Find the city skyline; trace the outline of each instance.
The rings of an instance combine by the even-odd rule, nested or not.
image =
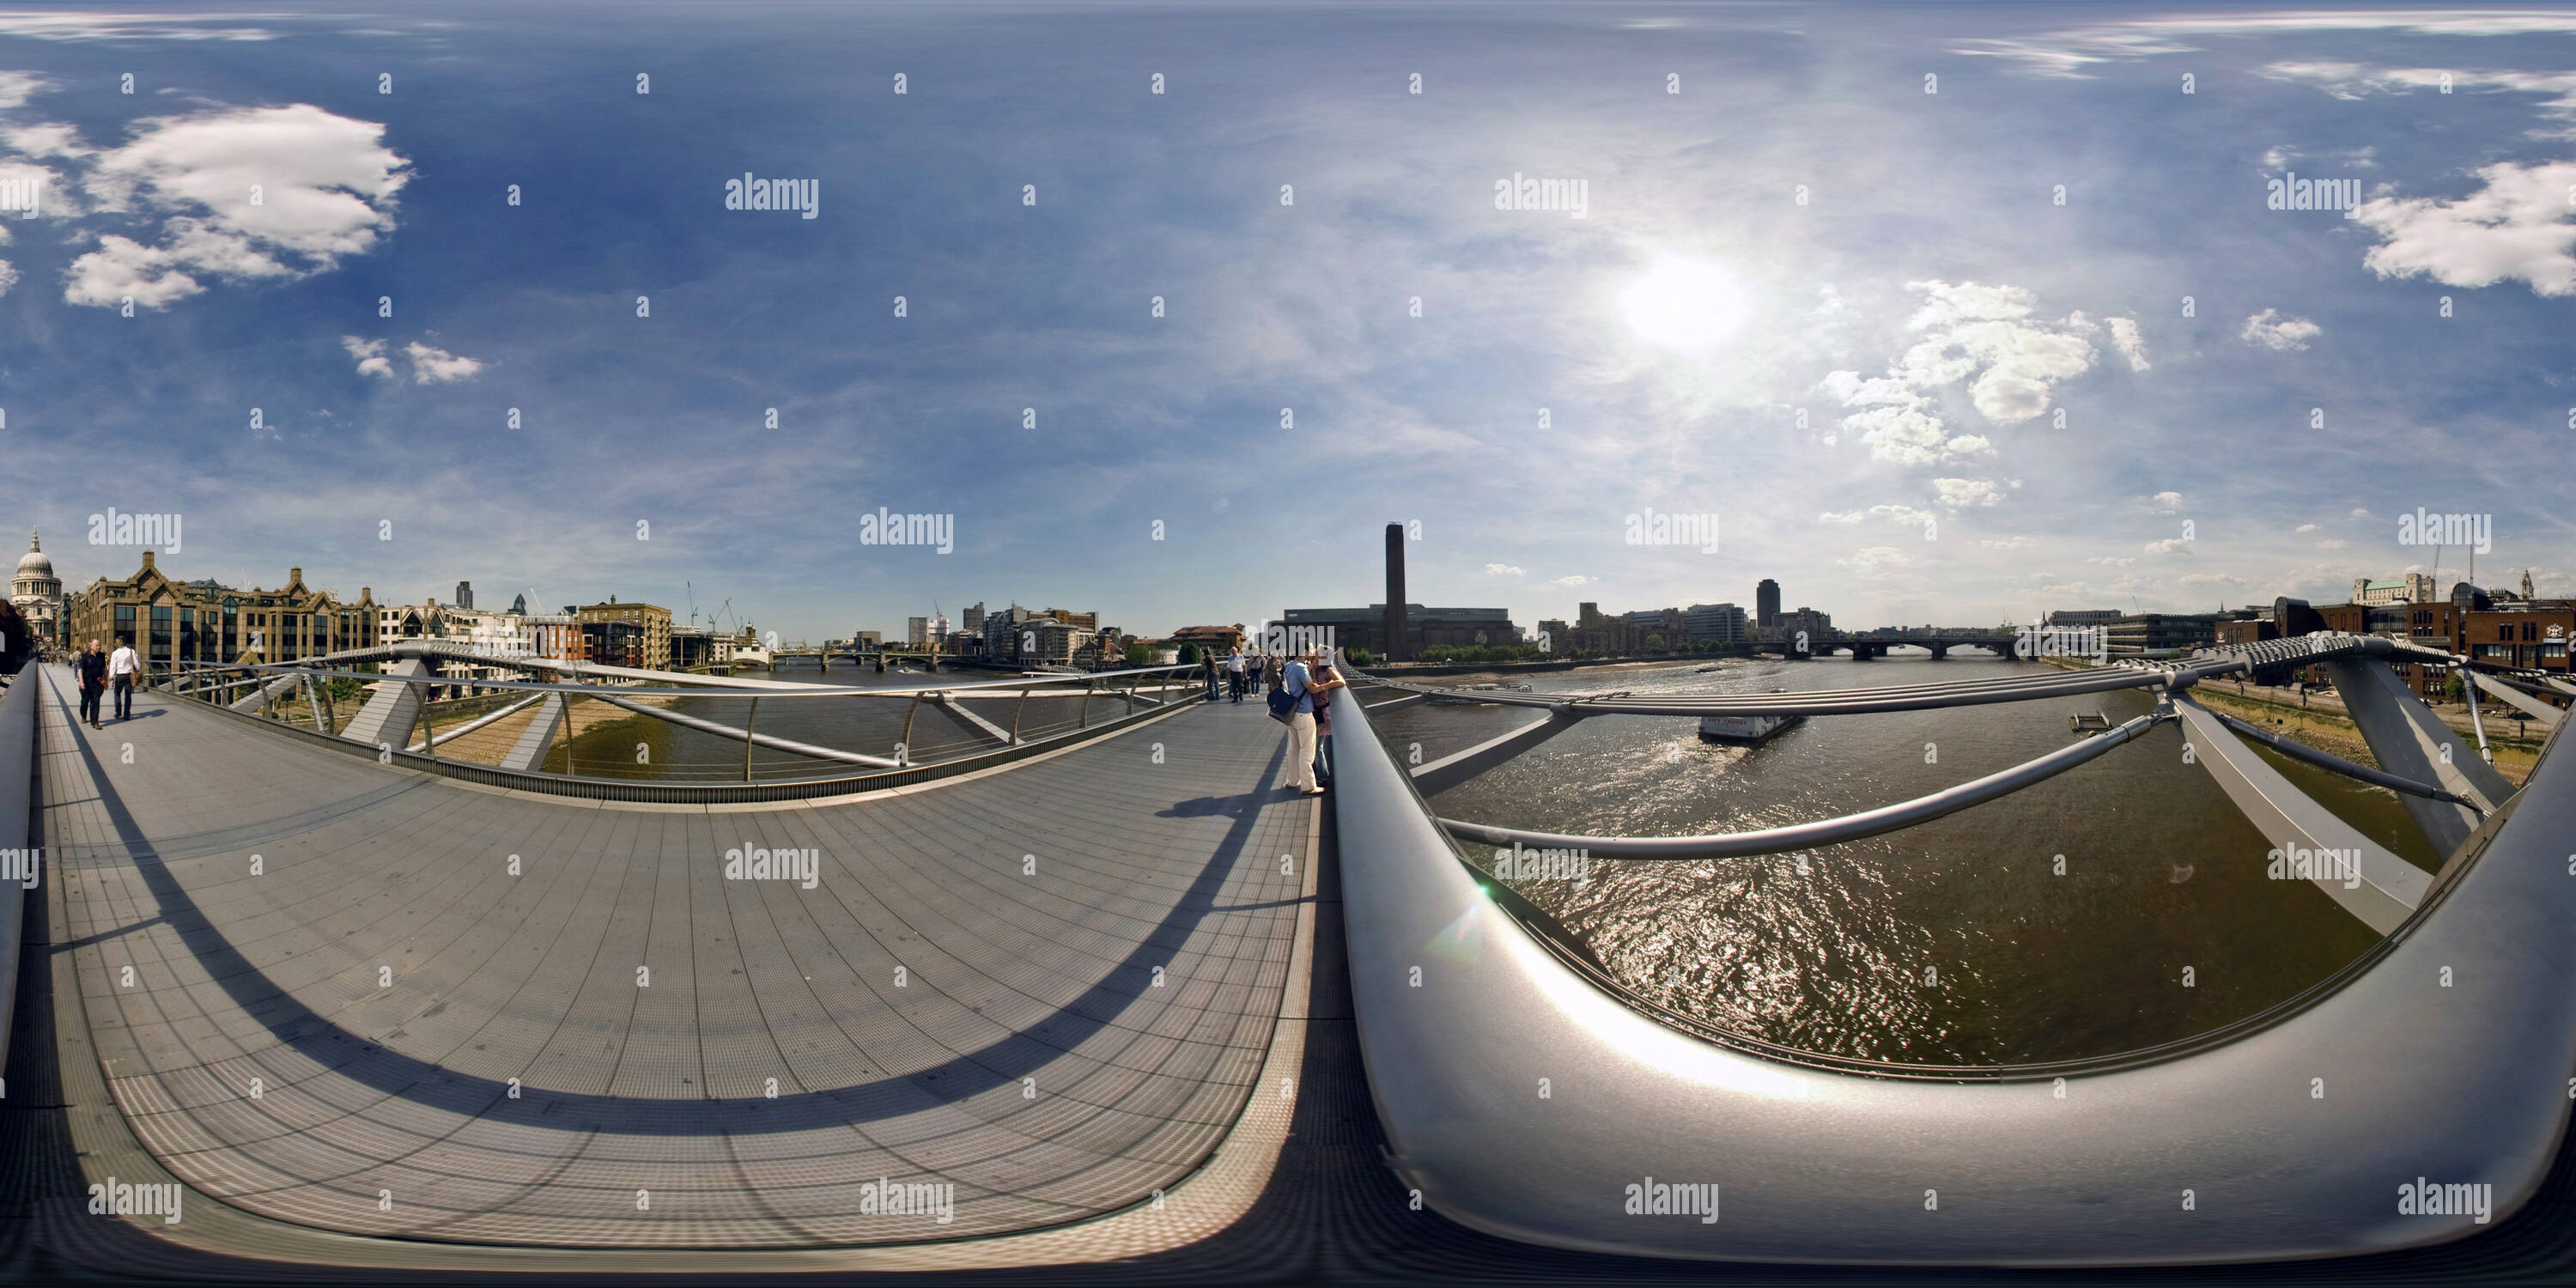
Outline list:
[[[1025,586],[1153,630],[1353,598],[1378,524],[1417,521],[1415,597],[1557,618],[1583,599],[1635,606],[1738,599],[1764,575],[1853,620],[2016,621],[2072,603],[2189,612],[2436,567],[2397,522],[2420,509],[2487,516],[2489,567],[2567,588],[2565,491],[2498,465],[2564,441],[2569,401],[2551,371],[2572,280],[2563,74],[2576,20],[2398,13],[2096,21],[2085,10],[1903,11],[1824,43],[1784,13],[1388,12],[1364,24],[1408,72],[1390,71],[1275,13],[1027,20],[986,30],[972,12],[915,11],[870,33],[777,41],[776,92],[741,93],[722,58],[667,38],[712,18],[680,11],[650,36],[579,24],[500,31],[501,8],[344,15],[177,14],[155,24],[0,19],[0,175],[41,187],[6,246],[7,513],[48,531],[79,576],[103,575],[67,539],[105,511],[185,514],[189,557],[219,578],[299,564],[325,585],[440,586],[463,576],[554,604],[623,593],[662,604],[691,582],[785,635],[821,638],[955,594]],[[813,213],[728,209],[723,187],[748,173],[816,185]],[[1640,517],[1712,518],[1709,543],[1632,543]],[[869,536],[883,512],[943,519],[938,544]],[[191,57],[210,37],[274,50],[257,71]],[[752,38],[791,29],[795,11],[738,5],[723,16]],[[513,123],[541,116],[561,127],[540,149]],[[2354,217],[2293,207],[2324,192]],[[603,164],[565,174],[565,147]]]
[[[853,613],[828,607],[803,609],[804,614],[827,625],[825,629],[811,633],[760,624],[773,619],[756,608],[747,609],[729,596],[712,603],[704,597],[695,597],[694,616],[691,604],[695,592],[686,587],[670,600],[630,590],[606,589],[557,600],[533,587],[500,588],[499,593],[523,598],[530,613],[551,613],[560,606],[602,602],[613,599],[644,603],[672,611],[674,625],[733,631],[756,626],[764,635],[775,630],[782,641],[816,643],[829,639],[857,638],[847,631],[875,631],[889,639],[900,639],[905,633],[904,622],[919,614],[904,613],[899,605],[884,611],[893,625],[848,625]],[[1892,618],[1861,623],[1856,619],[1837,622],[1837,629],[1862,630],[1901,625],[1986,626],[2038,619],[2062,610],[2110,609],[2122,612],[2167,612],[2189,614],[2230,611],[2267,604],[2277,595],[2261,593],[2264,587],[2250,587],[2244,597],[2197,606],[2150,608],[2112,604],[2107,597],[2078,595],[2042,605],[2026,619],[2007,618],[1942,620],[1936,617]],[[1112,606],[1092,609],[1103,623],[1116,626],[1127,635],[1160,639],[1188,626],[1240,622],[1248,627],[1263,622],[1282,620],[1284,614],[1299,605],[1277,606],[1242,617],[1208,613],[1163,625],[1127,626],[1121,610]],[[1754,611],[1756,582],[1744,595],[1704,594],[1671,604],[1634,604],[1598,598],[1576,601],[1609,605],[1601,610],[1608,615],[1731,603],[1742,607],[1749,617]],[[189,572],[184,581],[212,580],[234,589],[253,589],[267,584],[259,575],[233,576],[220,572],[169,565],[169,560],[185,557],[156,551],[156,559],[169,573]],[[68,595],[77,595],[102,578],[113,581],[131,575],[135,568],[84,576],[66,570],[81,566],[57,555],[55,547],[47,544],[45,552],[52,560]],[[1828,615],[1850,616],[1848,610],[1837,608],[1831,594],[1836,588],[1828,586],[1822,594],[1803,600],[1783,589],[1785,608],[1810,608]],[[2527,568],[2498,569],[2495,575],[2480,573],[2476,585],[2512,592],[2526,575],[2537,577]],[[435,589],[418,598],[398,592],[376,593],[374,603],[386,607],[434,602],[455,602],[441,597],[442,592],[452,596],[455,587],[451,584],[445,593]],[[1502,606],[1514,623],[1527,625],[1559,616],[1570,621],[1578,615],[1572,607],[1560,613],[1540,611],[1505,602]],[[303,571],[306,584],[341,595],[349,602],[355,603],[359,596],[325,575],[322,568],[290,564]],[[2317,603],[2345,603],[2349,598],[2349,583],[2323,591],[2319,597],[2280,594],[2292,598],[2308,598]],[[1367,592],[1347,604],[1333,600],[1331,607],[1372,606],[1383,603],[1383,592],[1376,592],[1376,598],[1363,605]],[[2464,569],[2461,575],[2435,578],[2440,593],[2446,595],[2453,584],[2468,579]],[[1037,595],[1050,608],[1059,600],[1071,602],[1070,597]],[[2536,585],[2543,598],[2555,593],[2543,580]],[[357,583],[365,590],[389,591],[370,581]],[[1407,596],[1415,604],[1428,603],[1419,592]],[[961,619],[950,619],[950,630],[964,630]],[[141,548],[132,551],[134,567],[141,565]],[[778,617],[794,616],[796,612],[782,605]],[[2419,568],[2408,566],[2399,575],[2417,573]],[[2384,575],[2369,575],[2367,581],[2388,580]],[[1003,597],[1004,604],[1021,603],[1016,597]],[[859,609],[856,616],[864,618],[874,609]],[[983,602],[992,602],[993,596],[986,595]],[[937,602],[949,602],[943,594]],[[93,552],[97,547],[80,546]]]

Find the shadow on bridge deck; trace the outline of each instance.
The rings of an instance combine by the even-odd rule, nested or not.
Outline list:
[[[43,694],[40,822],[54,871],[48,911],[69,983],[54,1015],[66,1050],[82,1037],[134,1137],[198,1199],[193,1226],[227,1206],[283,1222],[355,1234],[501,1245],[744,1248],[940,1241],[1062,1225],[1143,1203],[1199,1168],[1238,1117],[1268,1054],[1291,968],[1314,806],[1278,790],[1278,727],[1250,712],[1197,711],[939,788],[785,807],[605,806],[491,791],[337,755],[181,704],[138,703],[137,719],[95,733],[71,721],[66,684]],[[739,846],[808,855],[811,879],[727,880],[727,851]],[[955,1186],[938,1213],[879,1213],[878,1180]]]

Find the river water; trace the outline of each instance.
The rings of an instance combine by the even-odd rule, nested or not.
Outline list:
[[[1592,860],[1585,880],[1514,881],[1513,887],[1566,926],[1631,990],[1713,1026],[1799,1049],[1869,1060],[1965,1065],[2097,1057],[2200,1034],[2292,996],[2358,956],[2376,936],[2308,881],[2267,879],[2267,844],[2200,765],[2184,763],[2180,727],[2170,722],[2090,763],[2016,794],[1898,833],[1795,854],[1687,862]],[[2152,709],[2141,691],[1934,711],[1812,718],[1754,749],[1701,742],[1693,718],[1600,715],[1432,800],[1441,816],[1566,834],[1651,836],[1737,831],[1833,817],[1921,796],[2066,746],[2071,713],[2102,711],[2114,724]],[[1758,693],[1914,684],[2028,673],[2043,665],[1954,654],[1948,659],[1749,661],[1599,667],[1513,678],[1539,691]],[[2439,865],[2392,794],[2264,753],[2292,782],[2379,842],[2428,870]],[[1423,763],[1530,721],[1527,708],[1419,704],[1372,721],[1399,762],[1419,743]]]

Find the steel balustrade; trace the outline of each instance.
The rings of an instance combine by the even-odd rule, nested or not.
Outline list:
[[[1179,664],[1050,677],[1021,677],[901,689],[811,685],[654,672],[543,658],[499,656],[437,643],[405,643],[296,661],[174,668],[169,691],[212,702],[240,688],[284,683],[302,688],[317,734],[339,740],[316,695],[327,694],[331,681],[527,692],[527,697],[448,731],[435,729],[433,703],[419,702],[414,719],[423,737],[404,752],[418,752],[430,765],[491,768],[441,755],[438,748],[555,694],[569,701],[585,697],[628,711],[745,743],[738,783],[755,783],[753,754],[760,746],[811,759],[885,770],[918,770],[926,763],[912,737],[918,710],[925,700],[946,707],[967,727],[1014,750],[1092,732],[1088,709],[1103,680],[1124,682],[1126,687],[1106,691],[1128,710],[1111,728],[1147,711],[1169,706],[1175,687],[1194,700],[1199,692],[1186,678],[1198,668]],[[902,700],[908,704],[893,755],[880,756],[782,739],[750,728],[761,698]],[[347,665],[405,659],[505,667],[547,675],[583,674],[623,683],[567,683],[559,679],[509,679],[387,674],[343,669]],[[751,698],[751,718],[742,729],[634,700],[647,692],[663,696],[742,696]],[[1022,733],[1029,699],[1059,687],[1070,698],[1080,685],[1081,703],[1077,721],[1033,741]],[[620,795],[633,795],[633,780],[586,778],[574,773],[569,754],[572,720],[563,719],[567,772],[505,770],[493,772],[617,787]],[[1014,720],[1009,734],[958,704],[978,699],[1013,700]],[[770,784],[833,783],[841,778],[759,779]],[[965,745],[965,756],[972,760],[986,744],[977,739]],[[684,788],[688,780],[671,780],[666,785]]]

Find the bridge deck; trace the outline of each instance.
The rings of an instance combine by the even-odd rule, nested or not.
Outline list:
[[[273,1219],[348,1233],[522,1245],[739,1248],[945,1240],[1068,1223],[1134,1205],[1196,1169],[1238,1117],[1270,1046],[1288,976],[1312,807],[1279,791],[1279,729],[1254,706],[1203,708],[987,775],[870,799],[756,807],[607,806],[486,791],[280,738],[189,704],[142,697],[134,720],[96,732],[74,723],[66,672],[50,670],[41,721],[44,838],[85,1022],[117,1106],[153,1156],[200,1195]],[[725,879],[723,851],[744,844],[819,851],[816,884]],[[954,1218],[864,1213],[879,1181],[954,1184]]]

